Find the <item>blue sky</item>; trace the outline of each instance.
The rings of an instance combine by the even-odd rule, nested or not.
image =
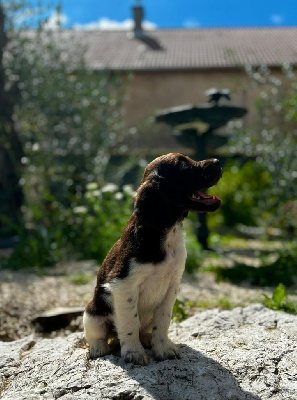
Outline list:
[[[151,27],[168,28],[222,27],[235,26],[241,27],[246,26],[297,26],[297,0],[204,0],[141,0],[145,10],[145,20],[151,24]],[[75,26],[84,27],[104,27],[107,29],[112,26],[117,27],[125,26],[131,18],[131,8],[137,0],[59,0],[62,5],[63,20],[64,26],[71,27]]]

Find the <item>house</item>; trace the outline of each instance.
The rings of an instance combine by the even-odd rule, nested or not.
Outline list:
[[[86,62],[91,69],[99,71],[116,71],[121,74],[129,72],[133,72],[133,78],[129,84],[128,95],[124,105],[124,118],[127,126],[139,126],[147,118],[154,115],[156,110],[184,104],[206,103],[205,91],[211,87],[227,88],[231,90],[232,103],[249,108],[249,112],[245,120],[247,127],[251,125],[255,115],[253,106],[259,91],[250,89],[250,81],[245,70],[246,66],[260,67],[267,66],[278,76],[284,64],[297,65],[297,27],[279,28],[216,28],[186,29],[160,29],[145,31],[142,25],[144,11],[141,6],[134,6],[133,10],[134,14],[134,29],[130,31],[79,30],[74,32],[76,41],[87,45]],[[164,128],[167,149],[174,149],[177,145]],[[137,147],[150,147],[148,138],[146,134],[138,140]],[[158,145],[154,141],[154,146],[162,147],[164,137]]]

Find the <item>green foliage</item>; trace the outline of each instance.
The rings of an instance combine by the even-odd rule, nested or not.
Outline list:
[[[245,281],[249,281],[251,284],[259,286],[273,286],[277,285],[281,282],[286,285],[291,285],[296,281],[297,275],[297,246],[294,242],[286,246],[275,254],[274,262],[269,261],[266,257],[262,257],[262,265],[257,268],[242,264],[237,264],[232,268],[228,268],[212,267],[210,270],[216,274],[218,280],[228,280],[234,283],[239,283]]]
[[[297,314],[297,307],[287,299],[286,290],[284,286],[285,285],[279,284],[274,290],[271,298],[267,295],[263,293],[264,298],[264,305],[269,308],[275,310],[282,311],[294,314]]]
[[[7,17],[7,35],[12,43],[5,51],[3,61],[7,87],[13,86],[18,94],[15,98],[14,120],[20,132],[25,154],[22,160],[30,185],[36,177],[40,178],[39,186],[49,188],[59,198],[68,198],[68,193],[79,193],[86,183],[102,178],[110,157],[110,150],[121,143],[124,132],[119,112],[126,87],[124,83],[127,79],[121,79],[117,74],[97,73],[86,68],[84,58],[86,48],[78,43],[71,33],[57,29],[52,31],[46,27],[46,21],[42,21],[44,10],[22,1],[4,1]],[[25,16],[39,22],[39,29],[27,31]],[[22,23],[16,22],[20,20],[16,15],[22,15]]]
[[[117,185],[109,183],[99,188],[97,183],[89,183],[82,198],[73,197],[71,207],[66,207],[47,192],[42,204],[29,208],[30,217],[25,228],[19,231],[21,241],[5,264],[7,268],[39,267],[52,265],[59,261],[68,257],[79,259],[94,259],[101,262],[120,235],[131,213],[134,192],[130,186],[124,186],[123,191],[119,191]]]
[[[188,318],[189,314],[185,307],[185,303],[182,301],[178,299],[176,299],[173,309],[172,320],[175,322],[181,322]]]
[[[71,276],[66,279],[71,283],[75,284],[76,285],[84,285],[89,283],[92,281],[93,277],[92,275],[84,273],[82,273],[80,274]]]
[[[5,238],[16,235],[12,225],[17,223],[20,216],[20,209],[23,199],[23,195],[21,187],[19,183],[19,178],[22,154],[22,146],[13,118],[13,108],[18,95],[17,90],[13,82],[7,82],[7,72],[3,66],[4,62],[3,57],[8,41],[8,37],[6,31],[6,22],[2,0],[0,3],[0,172],[0,236]],[[10,224],[5,223],[5,218],[9,218]]]
[[[199,268],[201,264],[203,256],[203,251],[193,231],[193,228],[190,223],[186,224],[185,225],[186,237],[186,241],[187,257],[185,269],[188,273],[192,273],[196,272]]]
[[[291,85],[287,94],[281,101],[281,103],[285,111],[285,116],[287,121],[296,121],[297,119],[297,85],[295,81],[294,80],[296,77],[292,70],[290,70],[289,73],[293,83]]]
[[[84,197],[84,203],[73,208],[73,212],[70,223],[68,223],[66,234],[71,242],[74,254],[79,258],[84,259],[95,259],[102,262],[108,252],[113,245],[120,237],[123,229],[132,212],[133,196],[133,189],[129,186],[124,186],[123,191],[118,191],[117,185],[113,184],[107,184],[100,188],[94,183],[90,183],[88,187],[87,191]]]
[[[7,69],[17,77],[21,95],[18,103],[15,108],[15,118],[19,126],[25,154],[22,160],[26,172],[22,179],[23,184],[28,183],[38,197],[43,190],[49,189],[57,199],[66,202],[71,194],[80,195],[88,182],[103,180],[110,157],[110,149],[120,145],[123,135],[123,127],[119,117],[119,110],[125,89],[122,81],[117,75],[99,74],[86,69],[83,59],[83,49],[71,47],[71,37],[65,38],[60,31],[52,33],[45,30],[38,30],[28,39],[24,38],[7,60]],[[65,46],[73,50],[71,56],[71,63],[65,55],[66,51]]]
[[[235,307],[230,303],[228,298],[224,297],[211,302],[203,302],[185,301],[176,299],[173,309],[173,313],[172,320],[179,323],[187,319],[191,315],[191,311],[195,308],[209,309],[218,308],[222,310],[230,310]]]
[[[117,74],[97,73],[86,68],[84,60],[85,48],[73,38],[74,33],[63,31],[59,29],[49,30],[44,19],[44,8],[22,0],[10,1],[4,0],[4,8],[7,16],[5,28],[10,42],[4,53],[3,66],[7,90],[13,87],[17,94],[14,98],[13,120],[19,131],[23,149],[21,174],[18,180],[21,184],[26,198],[22,207],[22,220],[13,226],[21,240],[5,264],[11,268],[15,268],[51,265],[70,255],[77,258],[94,258],[101,261],[114,242],[118,239],[131,211],[131,190],[116,193],[109,189],[116,186],[106,184],[107,169],[110,162],[112,150],[121,151],[122,141],[126,134],[120,115],[120,109],[129,78],[125,76],[121,78]],[[118,164],[112,175],[113,182],[121,180],[124,169]],[[0,219],[10,226],[12,222],[2,215]],[[28,32],[27,27],[33,25],[39,28]]]
[[[56,213],[55,207],[51,208],[51,203],[53,198],[48,192],[44,192],[44,202],[38,206],[38,205],[31,204],[29,208],[30,212],[30,220],[24,225],[21,221],[19,225],[15,225],[15,230],[20,239],[19,243],[14,248],[11,256],[7,259],[2,260],[1,266],[7,268],[14,269],[39,267],[53,265],[62,258],[65,247],[65,239],[62,232],[54,221],[59,218],[60,213]],[[7,225],[10,223],[8,220]]]
[[[191,307],[197,307],[205,309],[209,309],[218,308],[222,310],[230,310],[235,307],[231,304],[231,303],[227,297],[221,297],[223,298],[214,299],[214,301],[206,301],[194,303],[190,302],[187,302],[186,305],[188,305]]]
[[[269,184],[264,189],[256,204],[257,209],[261,212],[262,219],[257,222],[264,226],[282,228],[284,233],[293,236],[292,232],[297,228],[296,218],[289,219],[284,215],[289,207],[296,213],[296,207],[294,203],[297,197],[297,160],[296,153],[297,139],[296,120],[297,116],[296,107],[297,90],[296,75],[290,67],[286,69],[282,78],[274,76],[268,68],[262,67],[257,70],[249,67],[248,72],[251,79],[248,85],[262,91],[257,103],[257,117],[253,129],[243,131],[231,145],[230,150],[235,153],[240,153],[254,160],[255,173],[252,179],[257,183],[258,179],[257,170],[266,171],[269,175]]]
[[[2,260],[1,267],[12,269],[31,268],[35,267],[39,268],[45,266],[49,266],[53,265],[62,258],[61,253],[64,248],[60,244],[62,241],[62,237],[60,232],[54,232],[52,228],[45,227],[39,224],[32,229],[27,229],[20,232],[20,242],[13,250],[12,254],[8,259]]]
[[[223,178],[218,183],[215,187],[210,190],[210,194],[218,194],[222,201],[220,209],[213,215],[209,216],[210,220],[215,220],[216,226],[220,221],[220,225],[232,227],[240,223],[247,225],[256,225],[259,214],[257,206],[263,195],[264,190],[270,186],[270,180],[269,173],[253,161],[249,161],[242,165],[234,161],[229,161],[224,168]]]
[[[217,303],[217,307],[218,307],[223,310],[231,310],[233,308],[232,305],[227,297],[222,297],[224,298],[219,299]]]

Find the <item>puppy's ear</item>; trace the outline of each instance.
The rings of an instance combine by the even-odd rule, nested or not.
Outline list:
[[[173,220],[173,215],[172,204],[170,204],[170,200],[165,196],[162,190],[162,184],[163,178],[155,175],[153,179],[148,183],[147,182],[141,185],[137,192],[136,198],[135,199],[134,212],[139,221],[140,225],[145,225],[151,227],[160,228],[164,228],[171,225],[174,221]]]

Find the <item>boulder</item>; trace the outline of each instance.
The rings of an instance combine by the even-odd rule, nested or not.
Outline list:
[[[182,359],[155,362],[152,358],[149,365],[144,367],[125,364],[122,359],[114,355],[107,356],[90,361],[82,333],[73,333],[68,336],[51,339],[36,339],[32,336],[13,342],[0,342],[0,397],[4,400],[47,400],[51,399],[74,400],[100,399],[129,400],[151,399],[170,400],[266,400],[297,400],[297,317],[285,313],[269,310],[260,305],[253,305],[245,308],[237,308],[231,311],[210,310],[192,317],[180,324],[172,324],[170,330],[171,339],[179,344]]]

